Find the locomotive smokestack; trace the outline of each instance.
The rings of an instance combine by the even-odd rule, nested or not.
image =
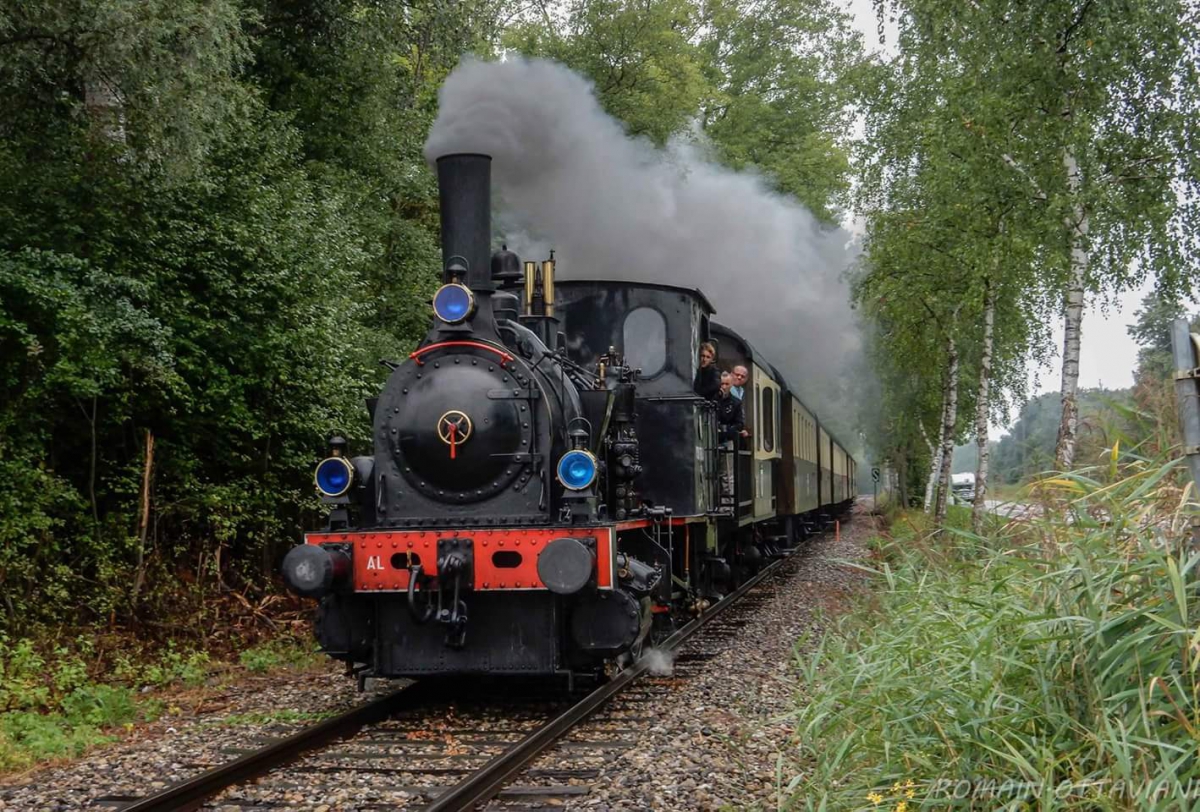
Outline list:
[[[491,234],[490,211],[491,157],[487,155],[464,153],[445,155],[437,159],[441,221],[441,235],[443,258],[443,280],[448,283],[453,275],[459,275],[461,282],[476,291],[493,291],[494,287],[490,272],[490,238]]]

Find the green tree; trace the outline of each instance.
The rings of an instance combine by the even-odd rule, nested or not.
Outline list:
[[[643,136],[660,145],[687,128],[710,89],[704,78],[702,56],[693,41],[701,22],[699,7],[689,0],[568,0],[538,4],[536,12],[522,16],[504,32],[504,45],[523,54],[553,58],[582,74],[594,82],[597,96],[607,112],[623,122],[632,136]]]
[[[1138,383],[1159,384],[1170,379],[1175,367],[1172,349],[1172,325],[1174,320],[1188,317],[1187,309],[1181,300],[1161,290],[1152,290],[1142,300],[1140,309],[1134,312],[1135,322],[1127,328],[1129,334],[1139,346],[1135,376]]]
[[[341,195],[362,238],[363,263],[358,272],[366,286],[364,293],[376,305],[364,315],[374,332],[390,334],[408,343],[423,333],[428,322],[426,303],[436,288],[439,246],[436,182],[423,157],[424,142],[436,113],[438,87],[463,53],[490,55],[504,5],[497,0],[468,0],[454,3],[364,4],[355,0],[324,0],[302,3],[257,0],[252,79],[265,91],[271,109],[288,112],[301,137],[306,165],[314,180]],[[376,347],[377,355],[396,351],[387,345]]]
[[[1009,484],[1017,484],[1052,471],[1055,465],[1054,455],[1060,416],[1060,400],[1057,392],[1048,392],[1031,399],[1022,406],[1016,419],[997,444],[994,456],[996,478]],[[1111,450],[1113,440],[1121,438],[1127,427],[1126,411],[1130,402],[1130,390],[1085,389],[1081,394],[1081,438],[1099,454]],[[1121,445],[1128,447],[1130,437],[1126,434]]]
[[[796,197],[821,219],[833,223],[849,183],[848,139],[852,122],[850,105],[861,74],[862,46],[845,13],[829,0],[774,0],[768,3],[729,0],[701,3],[690,0],[568,0],[542,4],[507,27],[502,40],[507,47],[527,55],[550,57],[589,77],[605,110],[625,124],[631,135],[645,137],[657,145],[701,134],[717,160],[733,169],[759,171],[782,193]]]
[[[485,50],[495,33],[495,4],[385,6],[336,1],[293,4],[104,1],[92,4],[33,2],[0,12],[0,438],[0,471],[17,484],[0,498],[0,588],[8,615],[1,628],[48,618],[75,620],[186,607],[200,623],[209,603],[184,603],[214,588],[261,589],[278,553],[312,517],[311,466],[331,431],[367,439],[365,397],[376,392],[383,375],[377,359],[400,355],[426,327],[421,294],[437,280],[437,192],[420,150],[434,110],[437,85],[465,49]],[[142,473],[150,466],[150,490],[143,492]]]
[[[1012,239],[1013,206],[1005,199],[1005,189],[990,189],[975,177],[971,160],[958,152],[961,126],[937,104],[898,118],[892,101],[897,91],[892,87],[874,97],[867,116],[872,152],[871,161],[865,161],[859,200],[867,222],[864,269],[856,292],[867,316],[885,326],[881,366],[902,365],[906,376],[884,378],[926,403],[938,403],[937,412],[908,427],[917,434],[899,444],[930,448],[926,503],[928,508],[939,513],[948,489],[953,445],[972,421],[979,452],[977,503],[981,516],[987,483],[987,432],[989,420],[1006,397],[1023,390],[1023,370],[1039,328],[1032,315],[1045,308],[1021,283],[1030,277],[1020,272],[1029,250]],[[917,395],[907,377],[917,378],[928,392]],[[918,85],[907,92],[908,99],[923,89]]]
[[[734,0],[714,0],[703,5],[703,23],[697,35],[711,92],[705,97],[699,122],[723,163],[737,169],[752,167],[765,174],[777,190],[801,201],[821,219],[833,223],[849,189],[850,166],[847,139],[853,125],[851,105],[864,78],[862,44],[843,9],[825,0],[777,0],[766,4]]]
[[[185,173],[199,162],[226,118],[243,97],[235,77],[250,54],[242,32],[243,10],[232,0],[209,2],[162,0],[103,0],[99,2],[68,1],[60,3],[32,2],[9,4],[0,11],[0,86],[7,90],[0,98],[0,134],[18,139],[51,125],[58,135],[66,128],[81,128],[124,148],[141,164],[153,164]],[[53,156],[42,152],[36,157],[52,160]]]

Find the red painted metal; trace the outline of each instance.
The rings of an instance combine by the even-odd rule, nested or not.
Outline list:
[[[650,519],[638,519],[622,521],[616,524],[616,531],[622,531],[643,528],[647,528],[656,523],[662,524],[667,522],[672,526],[677,527],[706,521],[707,517],[703,515],[692,516],[673,517],[665,522],[660,521],[656,522]]]
[[[415,361],[420,366],[424,366],[424,361],[419,357],[436,349],[451,347],[469,347],[483,350],[497,354],[502,359],[502,363],[507,363],[514,360],[514,356],[490,344],[476,341],[447,341],[429,345],[410,353],[409,358]]]
[[[560,528],[465,528],[454,530],[427,530],[314,533],[305,534],[307,544],[341,543],[353,545],[353,587],[356,592],[391,592],[408,590],[410,565],[420,564],[425,575],[435,575],[437,567],[437,543],[439,539],[468,538],[473,540],[474,560],[474,590],[484,591],[543,590],[544,586],[537,574],[537,555],[553,539],[565,537],[581,538],[594,537],[597,543],[597,587],[611,590],[615,581],[615,529],[611,526]]]

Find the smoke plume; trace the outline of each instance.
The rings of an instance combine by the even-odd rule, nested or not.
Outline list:
[[[744,335],[775,363],[814,408],[829,404],[821,395],[837,385],[847,356],[859,345],[842,273],[850,262],[847,231],[826,229],[796,200],[773,193],[759,175],[729,170],[707,160],[696,143],[677,143],[664,150],[626,135],[620,124],[602,110],[588,81],[555,62],[519,59],[496,63],[466,60],[448,77],[441,92],[439,114],[425,148],[428,160],[452,152],[481,152],[493,156],[493,182],[509,247],[528,259],[543,259],[549,246],[556,248],[561,278],[602,278],[661,283],[701,289],[718,310],[715,319]]]

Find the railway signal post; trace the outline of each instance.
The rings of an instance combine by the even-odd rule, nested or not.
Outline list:
[[[1172,326],[1172,344],[1175,369],[1174,377],[1184,455],[1187,459],[1195,487],[1200,488],[1200,364],[1197,359],[1200,336],[1191,332],[1187,319],[1176,319]],[[1193,547],[1200,547],[1200,515],[1195,495],[1193,495],[1192,538]]]

